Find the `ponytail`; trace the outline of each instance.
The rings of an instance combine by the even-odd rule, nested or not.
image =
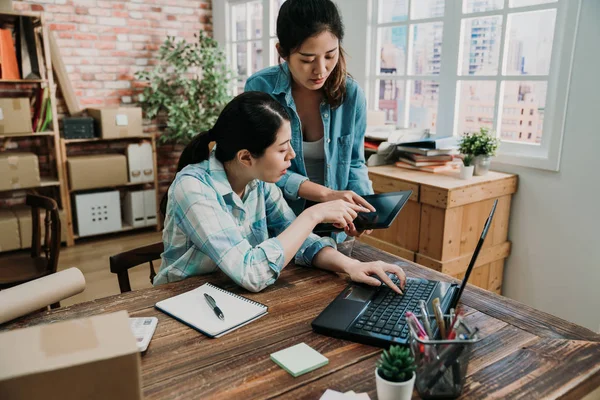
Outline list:
[[[214,134],[212,130],[208,130],[194,137],[191,142],[187,144],[180,156],[176,172],[179,172],[187,166],[191,164],[199,163],[208,159],[209,157],[209,146],[210,142],[214,141]],[[164,218],[166,216],[166,212],[168,199],[168,192],[169,187],[163,196],[160,203],[160,210]]]

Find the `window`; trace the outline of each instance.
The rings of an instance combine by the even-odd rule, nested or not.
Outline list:
[[[502,142],[497,161],[558,171],[566,105],[580,0],[374,0],[370,47],[372,51],[367,80],[369,107],[384,110],[388,122],[400,127],[428,129],[439,136],[459,135],[483,127],[493,129]],[[526,116],[527,125],[536,130],[524,137],[512,130],[516,124],[526,126],[516,115]]]
[[[377,92],[375,98],[376,108],[385,111],[387,122],[402,126],[436,131],[439,96],[439,78],[442,54],[443,18],[445,9],[443,0],[423,0],[413,3],[409,13],[409,0],[380,0],[378,9],[376,13],[377,17],[375,32],[376,42],[375,73],[373,86]]]
[[[276,20],[278,11],[285,0],[221,0],[213,2],[214,24],[214,34],[216,39],[225,47],[231,67],[237,76],[235,81],[234,94],[242,92],[247,78],[254,73],[268,66],[278,64],[278,56],[275,48],[276,38]]]

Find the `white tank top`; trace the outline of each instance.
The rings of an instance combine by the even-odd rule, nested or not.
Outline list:
[[[324,175],[325,171],[324,168],[325,160],[324,137],[319,140],[312,142],[303,141],[303,155],[308,178],[312,182],[322,185],[324,185]]]

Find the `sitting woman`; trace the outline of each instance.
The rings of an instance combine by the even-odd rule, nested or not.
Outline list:
[[[335,242],[330,238],[317,236],[311,233],[317,223],[332,223],[348,231],[354,228],[352,222],[359,212],[369,211],[359,205],[340,200],[320,203],[306,209],[297,217],[287,204],[275,182],[285,175],[295,155],[291,145],[291,128],[287,111],[268,94],[259,92],[245,92],[235,98],[225,107],[212,129],[195,137],[184,150],[179,161],[177,174],[162,204],[165,221],[163,236],[165,248],[160,269],[154,280],[154,285],[181,280],[191,276],[210,273],[219,268],[239,285],[250,291],[257,292],[274,283],[284,267],[294,258],[294,263],[348,274],[352,280],[377,286],[384,282],[396,291],[401,292],[386,273],[396,273],[403,287],[406,276],[400,267],[379,261],[361,262],[347,257],[337,251]],[[209,144],[216,141],[215,147],[209,153]]]

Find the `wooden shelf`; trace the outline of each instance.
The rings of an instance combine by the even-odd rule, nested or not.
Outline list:
[[[61,182],[58,180],[54,178],[50,178],[42,177],[40,187],[47,187],[56,186],[60,186]]]
[[[123,226],[121,230],[90,235],[82,237],[78,234],[74,234],[74,239],[87,238],[104,235],[118,233],[136,230],[148,229],[153,228],[151,229],[156,229],[156,225],[153,225],[136,227],[130,226],[132,225],[123,224]]]
[[[38,186],[10,189],[0,190],[0,192],[8,192],[19,191],[30,190],[43,187],[47,187],[60,186],[61,182],[55,178],[42,177],[40,185]]]
[[[145,182],[129,182],[125,184],[121,185],[114,185],[102,187],[93,188],[81,189],[70,189],[70,193],[74,193],[107,189],[130,187],[132,187],[146,185],[150,185],[154,186],[155,181],[149,181]]]
[[[74,143],[95,142],[112,141],[129,140],[152,139],[153,135],[145,135],[125,137],[113,138],[108,139],[102,138],[94,138],[74,139],[63,139],[66,144]]]
[[[16,134],[4,135],[0,135],[0,139],[22,138],[28,137],[49,136],[53,136],[56,134],[52,131],[49,131],[45,132],[25,133]]]
[[[46,83],[49,81],[45,79],[0,79],[0,83],[15,84],[19,84],[38,83]]]

